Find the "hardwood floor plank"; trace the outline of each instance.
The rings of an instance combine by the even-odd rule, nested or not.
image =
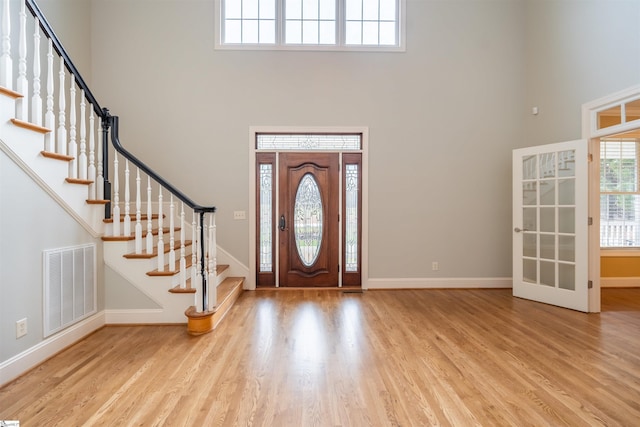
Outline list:
[[[111,326],[103,328],[0,390],[0,419],[18,419],[23,425],[80,426],[102,425],[241,426],[385,426],[434,425],[449,426],[634,425],[640,417],[640,289],[604,289],[602,314],[586,314],[511,297],[510,290],[435,290],[369,291],[359,294],[320,290],[264,290],[244,293],[215,332],[197,337],[188,336],[185,326]]]

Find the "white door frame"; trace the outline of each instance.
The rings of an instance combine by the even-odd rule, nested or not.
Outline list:
[[[256,134],[261,133],[321,134],[331,133],[336,134],[353,134],[357,133],[362,134],[362,209],[361,228],[362,232],[361,241],[361,288],[364,290],[368,289],[368,169],[368,152],[369,140],[368,127],[323,127],[319,126],[311,127],[281,126],[250,126],[249,131],[249,213],[248,217],[249,225],[249,276],[246,281],[246,290],[256,290],[256,237],[257,233],[256,226],[256,167]],[[274,254],[274,260],[278,258]],[[276,206],[279,201],[275,200]],[[276,250],[279,246],[275,244]]]
[[[640,84],[587,103],[582,105],[582,138],[589,140],[589,151],[592,157],[589,169],[589,214],[593,222],[589,232],[589,277],[594,286],[589,290],[589,312],[601,312],[600,256],[600,167],[599,138],[633,130],[640,129],[640,119],[601,129],[597,129],[597,112],[635,100],[640,99]]]

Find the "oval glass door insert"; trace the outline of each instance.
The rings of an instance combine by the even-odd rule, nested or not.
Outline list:
[[[308,173],[303,176],[297,189],[294,206],[294,232],[296,245],[300,259],[306,267],[310,267],[315,263],[320,251],[322,241],[323,219],[323,209],[321,196],[318,184],[312,174]]]

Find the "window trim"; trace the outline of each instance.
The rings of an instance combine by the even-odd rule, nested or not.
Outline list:
[[[398,9],[397,13],[398,25],[397,31],[398,45],[349,45],[345,44],[346,20],[344,7],[338,7],[336,18],[337,33],[336,38],[336,44],[329,45],[325,44],[287,44],[283,42],[285,23],[284,8],[280,6],[280,1],[276,0],[276,42],[272,44],[248,43],[223,43],[224,22],[223,17],[223,0],[214,0],[215,12],[214,26],[215,50],[261,50],[284,51],[343,51],[366,52],[406,52],[406,0],[398,0]],[[339,6],[344,4],[340,0]]]

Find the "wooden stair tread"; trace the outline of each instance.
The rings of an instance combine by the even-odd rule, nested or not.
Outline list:
[[[146,213],[145,214],[141,214],[141,221],[147,221],[148,217]],[[113,216],[112,218],[104,219],[103,220],[104,223],[113,223]],[[134,223],[136,219],[136,215],[134,214],[130,214],[132,224],[133,223]],[[120,215],[121,221],[119,222],[123,222],[126,215],[127,214],[121,213]],[[157,220],[159,216],[157,215],[159,214],[152,214],[152,220]],[[163,214],[163,219],[167,216]],[[110,200],[105,201],[110,203]]]
[[[242,288],[244,281],[244,277],[228,277],[217,286],[217,299],[218,303],[213,311],[217,312],[226,307],[229,303],[233,304],[243,289]],[[231,298],[234,301],[230,301]]]
[[[158,271],[157,269],[152,271],[145,273],[150,276],[172,276],[179,273],[179,259],[177,259],[175,265],[176,263],[174,271],[169,269],[169,264],[165,264],[165,268],[164,271]],[[216,276],[220,275],[220,274],[229,268],[229,265],[218,264],[216,268]],[[192,257],[187,255],[186,260],[187,269],[192,266]],[[198,270],[200,267],[198,264]]]
[[[122,256],[128,259],[147,259],[155,257],[158,255],[157,248],[155,244],[153,253],[147,253],[144,251],[139,254],[133,253],[129,253]],[[178,252],[181,248],[181,242],[177,240],[174,244],[174,250]],[[165,245],[164,252],[165,254],[170,252],[171,248],[169,245]],[[191,240],[185,240],[185,247],[193,245]]]
[[[0,86],[0,94],[2,94],[10,97],[16,99],[25,97],[23,95],[17,92],[7,88]]]
[[[135,240],[135,233],[127,236],[102,236],[102,241],[128,241]],[[169,235],[170,227],[163,227],[163,235]],[[159,231],[158,227],[152,230],[152,235],[157,236]],[[142,237],[145,238],[146,234],[146,230],[143,229]],[[180,231],[179,227],[174,229],[174,231]],[[168,245],[168,241],[164,243]]]
[[[17,119],[11,119],[10,121],[15,125],[22,128],[34,131],[39,133],[44,134],[51,132],[51,130],[47,128],[31,123]]]
[[[110,202],[110,200],[94,199],[93,200],[87,199],[86,202],[87,204],[98,205],[105,205]]]
[[[53,152],[45,151],[44,150],[40,152],[42,156],[48,158],[56,160],[66,161],[67,162],[75,159],[74,158],[73,156],[65,155]]]
[[[93,181],[91,180],[87,180],[75,178],[65,178],[65,181],[69,183],[74,184],[89,185],[93,183]]]
[[[233,306],[242,293],[243,289],[244,277],[229,277],[217,286],[217,296],[218,303],[214,309],[204,312],[197,312],[195,306],[191,306],[184,312],[188,319],[187,332],[191,335],[201,335],[213,331]]]
[[[180,260],[176,258],[175,266],[174,264],[173,269],[169,269],[171,268],[169,264],[165,264],[164,272],[157,269],[147,272],[146,274],[153,277],[172,276],[180,272]],[[192,265],[192,258],[192,256],[185,257],[185,263],[188,270]]]

